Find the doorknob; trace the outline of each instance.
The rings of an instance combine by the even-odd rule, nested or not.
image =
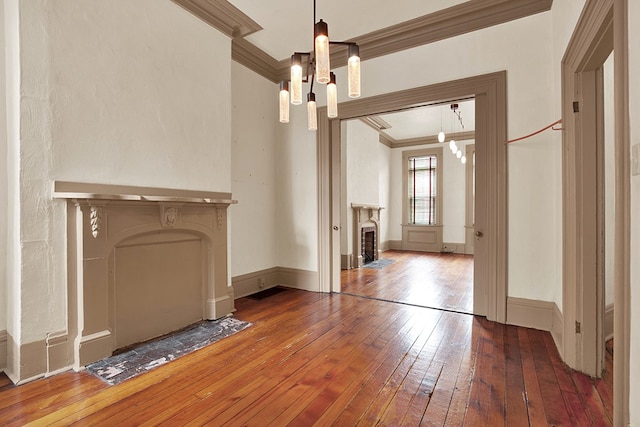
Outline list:
[[[476,237],[480,238],[483,237],[484,234],[480,231],[475,231],[475,233],[474,233]]]

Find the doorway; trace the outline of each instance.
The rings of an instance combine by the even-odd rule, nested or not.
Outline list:
[[[563,308],[564,326],[562,352],[564,361],[570,366],[594,376],[599,376],[602,369],[603,340],[604,290],[602,285],[603,257],[602,243],[603,199],[599,186],[602,180],[595,177],[603,145],[603,64],[614,50],[613,88],[615,175],[614,221],[611,225],[614,229],[614,297],[615,301],[614,324],[614,424],[626,426],[629,422],[629,350],[630,310],[629,300],[630,284],[630,158],[628,108],[628,67],[627,2],[623,0],[588,0],[577,24],[562,61],[563,155]]]
[[[340,173],[341,177],[341,293],[463,313],[473,313],[474,173],[475,99],[457,99],[341,121]]]
[[[474,242],[476,254],[487,254],[483,260],[477,256],[474,271],[474,314],[485,315],[488,319],[504,323],[506,319],[507,269],[506,149],[504,145],[506,138],[506,72],[500,72],[361,99],[340,104],[338,120],[328,121],[325,110],[319,109],[318,148],[319,221],[319,273],[321,290],[327,292],[340,292],[340,286],[340,177],[340,145],[341,137],[340,120],[362,117],[428,103],[437,103],[452,99],[476,97],[476,167],[487,171],[485,182],[477,182],[476,207],[475,211],[476,231],[480,233]]]

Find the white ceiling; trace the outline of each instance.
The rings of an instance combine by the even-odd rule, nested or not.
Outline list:
[[[345,41],[358,36],[465,2],[465,0],[403,0],[399,1],[379,0],[316,0],[317,18],[328,22],[330,39],[336,41]],[[313,0],[229,0],[232,4],[259,24],[264,29],[245,38],[254,45],[278,60],[289,58],[294,51],[312,51],[313,33]]]
[[[316,0],[316,18],[328,22],[330,39],[334,41],[343,41],[463,3],[467,0],[403,0],[399,1],[379,0]],[[232,4],[259,24],[263,29],[244,38],[277,60],[288,59],[294,51],[309,51],[313,49],[313,0],[228,0]],[[442,129],[449,135],[453,126],[451,109],[448,103],[440,106],[421,107],[379,116],[393,127],[383,132],[396,140],[436,135]],[[464,131],[475,130],[474,111],[474,101],[459,102],[465,127]],[[456,132],[462,131],[459,122],[455,120]]]
[[[441,129],[444,131],[448,141],[452,133],[466,132],[475,130],[475,100],[467,100],[465,101],[456,101],[458,108],[457,110],[462,119],[463,129],[458,118],[453,114],[450,103],[440,105],[415,108],[387,114],[379,115],[384,121],[392,126],[383,132],[395,140],[416,138],[437,135]]]

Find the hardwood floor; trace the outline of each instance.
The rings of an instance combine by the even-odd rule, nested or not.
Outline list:
[[[248,329],[118,385],[110,386],[86,372],[62,374],[14,387],[0,380],[0,425],[16,426],[21,425],[205,425],[305,426],[314,425],[363,426],[378,425],[503,425],[514,426],[537,425],[611,425],[611,388],[607,381],[597,381],[567,369],[561,362],[549,333],[497,324],[480,317],[347,295],[314,293],[289,289],[262,300],[238,299],[236,317],[254,323]]]
[[[341,284],[343,293],[426,307],[442,309],[471,314],[473,310],[473,255],[451,254],[389,250],[384,252],[381,258],[395,261],[382,269],[364,268],[341,270]]]

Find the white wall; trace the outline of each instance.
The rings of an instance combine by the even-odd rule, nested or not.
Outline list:
[[[277,217],[276,192],[276,156],[278,117],[272,101],[278,92],[272,83],[237,63],[233,62],[231,66],[232,74],[232,95],[233,101],[231,159],[231,190],[234,199],[238,200],[238,204],[229,208],[230,221],[231,275],[236,276],[277,266],[278,236],[276,232]]]
[[[465,167],[449,150],[448,141],[443,145],[443,216],[442,220],[443,228],[443,243],[464,244],[465,206]],[[405,201],[403,197],[403,170],[405,166],[402,161],[403,151],[411,151],[436,147],[435,144],[413,146],[408,148],[397,148],[391,149],[390,162],[390,198],[388,215],[390,219],[389,232],[391,240],[402,240],[402,229],[401,224],[403,223],[402,212]],[[457,141],[458,146],[464,151],[464,146],[474,141]],[[449,249],[457,249],[453,247]]]
[[[342,123],[344,137],[341,143],[345,145],[342,151],[344,155],[341,159],[342,165],[341,179],[345,182],[343,186],[346,191],[344,216],[341,220],[341,233],[347,244],[341,247],[341,254],[353,254],[354,224],[352,204],[361,204],[380,205],[380,186],[382,181],[380,172],[381,171],[379,133],[359,120],[349,120]],[[380,242],[382,242],[382,236],[379,236]],[[382,216],[386,213],[383,209]],[[386,210],[387,206],[382,205]]]
[[[278,266],[316,272],[318,268],[317,155],[316,133],[307,129],[305,105],[291,106],[290,113],[290,124],[278,124],[277,136],[278,140],[276,151],[277,162],[276,167],[278,255]],[[273,103],[277,99],[274,85]]]
[[[632,308],[631,312],[630,351],[630,400],[630,426],[640,426],[640,406],[634,403],[640,394],[640,310],[636,307],[640,307],[640,265],[638,261],[640,257],[640,176],[631,176],[631,252],[630,256],[631,262],[631,300],[629,304]],[[640,75],[640,29],[640,2],[628,0],[629,64],[629,108],[630,130],[630,142],[632,146],[640,143],[640,100],[637,95],[640,91],[640,80],[636,77]]]
[[[379,165],[378,169],[379,175],[379,191],[378,202],[380,206],[384,207],[380,214],[380,224],[381,230],[379,240],[381,244],[384,242],[388,242],[390,238],[390,211],[394,208],[391,204],[391,149],[383,144],[379,143],[377,144]]]
[[[218,191],[231,191],[231,143],[230,40],[171,2],[114,0],[106,2],[100,0],[43,2],[39,0],[19,0],[21,82],[19,104],[20,134],[9,141],[10,148],[19,149],[20,181],[13,190],[20,194],[20,236],[10,238],[13,247],[22,247],[21,256],[10,266],[12,277],[20,278],[9,284],[16,291],[9,305],[18,304],[21,329],[16,333],[21,344],[43,340],[47,332],[64,330],[66,326],[65,202],[50,199],[52,179]]]
[[[507,69],[508,101],[508,138],[519,137],[543,127],[559,118],[553,111],[560,94],[554,92],[551,46],[553,46],[551,13],[547,12],[383,57],[362,61],[362,94],[370,96]],[[559,170],[560,160],[559,137],[550,131],[530,140],[509,148],[508,158],[509,218],[509,296],[556,301],[561,293],[561,253],[557,238],[561,223],[560,206],[561,183]],[[535,203],[545,204],[544,210],[524,208]],[[552,172],[541,174],[538,165],[552,168]],[[341,69],[338,76],[339,81],[344,81],[345,70]]]
[[[448,149],[448,141],[444,144],[443,153],[443,219],[443,243],[447,244],[457,244],[449,249],[452,250],[458,249],[462,252],[465,241],[465,221],[466,217],[465,213],[466,175],[466,168],[456,156]],[[466,145],[474,143],[473,139],[472,141],[457,141],[458,148],[464,153]]]

